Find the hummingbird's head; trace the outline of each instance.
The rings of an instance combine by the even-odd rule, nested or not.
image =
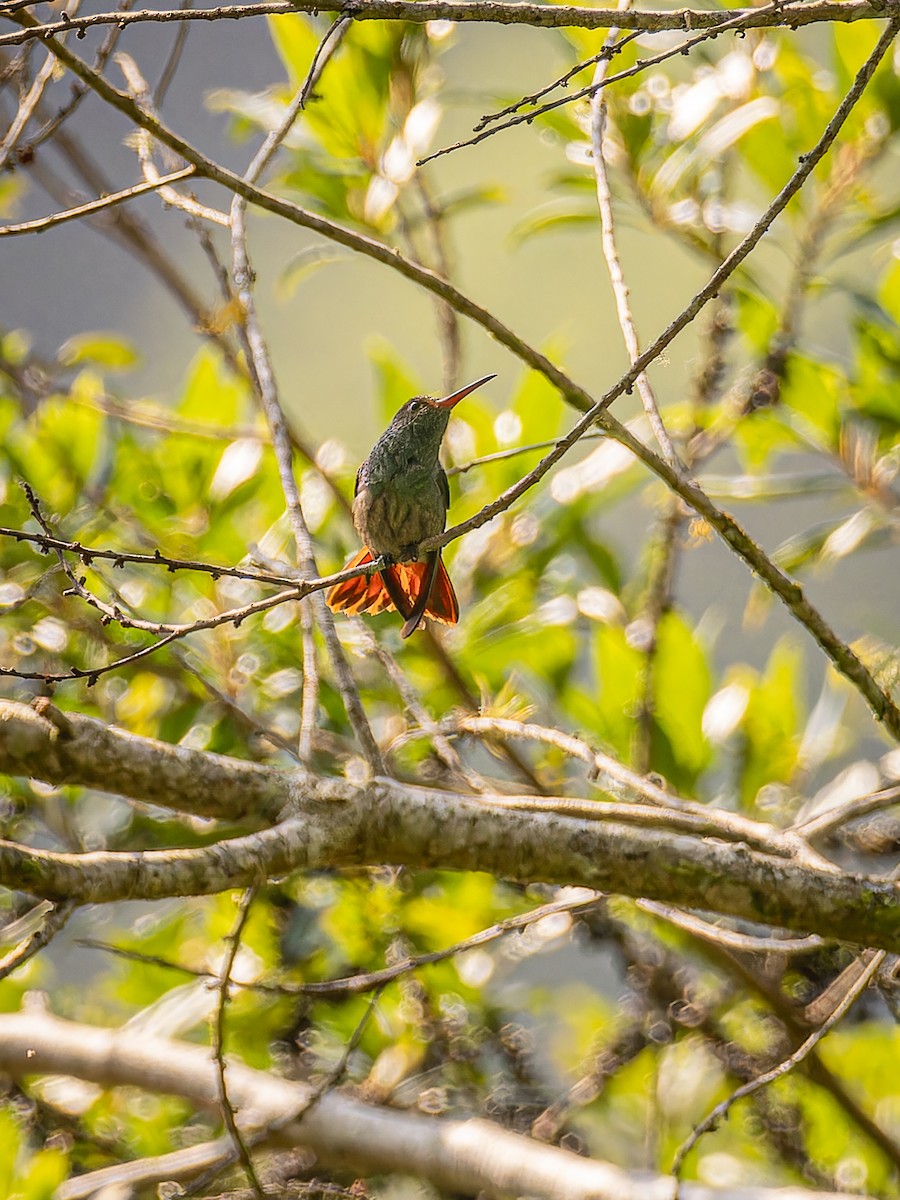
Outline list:
[[[432,450],[436,457],[453,408],[458,402],[496,376],[489,374],[441,399],[424,396],[415,397],[402,406],[395,415],[391,423],[390,432],[397,436],[414,440],[422,457]]]

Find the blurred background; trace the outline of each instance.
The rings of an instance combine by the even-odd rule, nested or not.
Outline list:
[[[507,513],[445,551],[463,608],[460,626],[400,642],[393,614],[364,626],[396,660],[429,716],[453,724],[467,708],[575,732],[683,795],[783,825],[897,781],[900,757],[865,705],[799,625],[718,539],[615,446],[586,440]],[[891,51],[830,154],[741,270],[649,370],[664,420],[701,483],[791,575],[888,689],[898,681],[897,430],[900,425],[900,85]],[[88,221],[0,241],[0,525],[36,530],[16,480],[32,482],[56,531],[89,544],[179,554],[219,563],[289,564],[295,556],[274,462],[234,336],[237,316],[216,275],[231,261],[227,229],[198,222],[150,193]],[[435,1113],[482,1113],[513,1128],[646,1169],[667,1169],[676,1146],[714,1100],[797,1043],[797,1013],[853,956],[835,945],[807,958],[747,953],[741,968],[630,901],[614,898],[436,968],[386,996],[347,1073],[379,1099]],[[584,63],[567,88],[587,85],[605,34],[478,25],[356,23],[345,36],[265,180],[272,190],[434,266],[599,398],[628,366],[600,240],[586,101],[561,106],[416,169],[415,159],[470,136],[475,123]],[[445,441],[454,523],[476,512],[539,460],[535,448],[484,465],[471,460],[553,441],[577,418],[554,390],[476,326],[438,313],[431,297],[389,269],[252,208],[247,219],[258,306],[286,414],[300,446],[294,464],[321,571],[337,570],[358,544],[347,510],[357,466],[403,400],[494,372],[498,379],[459,406]],[[643,346],[683,309],[813,147],[880,32],[862,23],[720,36],[610,86],[606,143],[620,256]],[[96,621],[34,548],[5,539],[0,546],[0,656],[3,696],[20,701],[51,690],[59,704],[172,743],[288,765],[295,760],[304,682],[297,606],[200,633],[118,672],[108,665],[144,642],[138,634]],[[463,874],[378,871],[278,880],[257,900],[241,953],[246,976],[322,980],[446,945],[557,894]],[[122,89],[130,55],[168,125],[214,160],[242,173],[302,82],[330,21],[320,16],[199,23],[96,28],[69,44]],[[872,991],[828,1060],[856,1098],[793,1082],[711,1140],[697,1177],[720,1186],[761,1178],[893,1193],[900,1164],[896,1042],[887,1002]],[[83,934],[183,963],[217,964],[235,917],[231,896],[86,909],[29,969],[0,984],[0,1004],[11,1009],[39,988],[66,1014],[194,1037],[212,1006],[205,981],[176,982],[167,967],[75,943]],[[90,92],[70,115],[73,79],[58,71],[0,175],[3,224],[42,216],[141,180],[134,127]],[[0,833],[29,844],[76,850],[204,844],[223,827],[90,790],[14,780],[2,804]],[[309,1076],[336,1060],[361,1018],[362,998],[289,1003],[242,992],[232,1010],[234,1044],[251,1060]],[[459,790],[462,779],[434,749],[356,624],[336,619],[378,741],[399,776]],[[162,621],[200,620],[258,595],[246,582],[177,573],[118,571],[86,563],[88,586],[125,611]],[[178,1142],[185,1114],[163,1100],[142,1110],[84,1093],[69,1099],[77,1169],[117,1156],[166,1151]],[[593,796],[582,766],[541,745],[513,757],[450,728],[467,766],[505,789]],[[363,767],[320,639],[314,644],[322,673],[311,762],[318,771],[356,778]],[[25,51],[0,45],[0,129],[7,129],[45,61],[36,40]],[[828,846],[844,865],[887,870],[898,835],[888,830]],[[611,71],[677,47],[683,36],[660,33],[624,43]],[[616,400],[614,413],[652,441],[636,395]],[[226,212],[231,197],[194,180],[178,189]],[[98,678],[65,681],[72,667]]]

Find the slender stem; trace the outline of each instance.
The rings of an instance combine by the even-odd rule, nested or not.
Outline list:
[[[40,232],[58,225],[103,211],[143,194],[165,188],[194,174],[196,169],[192,164],[181,170],[137,184],[131,187],[49,216],[19,223],[0,226],[0,238]]]
[[[15,149],[29,121],[40,101],[44,91],[52,76],[56,61],[54,55],[48,52],[28,92],[19,104],[17,111],[0,145],[0,171],[5,170],[8,160]]]
[[[601,226],[601,242],[615,299],[619,323],[630,361],[633,365],[640,355],[640,344],[629,300],[629,290],[625,280],[616,242],[614,216],[609,178],[603,142],[607,121],[606,92],[599,90],[608,73],[609,58],[601,58],[596,67],[593,79],[594,92],[591,101],[591,130],[592,160]],[[642,404],[664,459],[675,469],[680,469],[679,459],[660,415],[658,405],[647,375],[641,371],[635,381]],[[611,29],[608,34],[604,48],[611,50],[617,41],[619,29]],[[626,11],[632,0],[620,0],[620,10]]]
[[[231,204],[232,272],[242,315],[239,327],[246,349],[252,377],[269,426],[301,571],[315,576],[318,572],[312,539],[305,519],[293,467],[293,450],[268,349],[258,317],[253,290],[253,275],[247,247],[246,199],[235,193]],[[303,650],[303,688],[299,752],[307,760],[312,750],[312,735],[318,715],[318,677],[314,636],[316,622],[322,634],[349,721],[353,727],[369,766],[377,774],[385,774],[385,765],[364,710],[356,684],[337,635],[332,614],[320,590],[312,596],[316,621],[309,605],[301,605],[301,626]],[[321,75],[331,55],[319,47],[307,79],[295,95],[278,127],[269,133],[247,169],[244,179],[251,186],[258,180],[287,135],[302,108],[313,80]],[[339,25],[333,26],[325,40],[335,48],[340,44]]]
[[[695,1127],[676,1153],[671,1172],[676,1181],[676,1200],[680,1190],[680,1176],[686,1157],[705,1133],[713,1129],[727,1114],[737,1100],[750,1095],[785,1075],[805,1059],[825,1036],[842,1018],[857,999],[881,965],[887,953],[882,950],[873,954],[871,960],[852,988],[848,990],[826,1020],[787,1058],[771,1069],[733,1091],[726,1099],[714,1107],[704,1119]]]
[[[219,997],[215,1016],[214,1035],[214,1056],[218,1073],[220,1107],[224,1123],[252,1188],[258,1200],[265,1200],[265,1196],[243,1135],[238,1125],[234,1107],[228,1093],[226,1075],[227,1067],[224,1048],[226,1011],[229,997],[230,979],[244,929],[258,889],[255,885],[246,889],[241,897],[237,919],[232,930],[226,938],[227,950],[218,979]]]

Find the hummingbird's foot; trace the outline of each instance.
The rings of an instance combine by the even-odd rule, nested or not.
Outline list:
[[[401,553],[399,557],[399,561],[404,562],[415,562],[419,560],[418,544],[412,543],[407,546],[402,548]]]

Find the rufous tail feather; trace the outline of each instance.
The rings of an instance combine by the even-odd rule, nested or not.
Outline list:
[[[335,585],[328,593],[326,599],[329,608],[352,615],[365,612],[373,616],[385,611],[399,611],[405,622],[403,636],[409,636],[424,616],[444,624],[457,624],[459,615],[458,602],[451,582],[439,555],[433,569],[430,555],[427,561],[396,564],[389,567],[382,573],[375,573],[369,576],[357,576]],[[368,548],[364,547],[346,565],[347,569],[364,565],[374,560]],[[433,571],[433,579],[428,600],[412,626],[411,619],[420,603],[422,590]],[[387,582],[381,574],[388,576]]]

